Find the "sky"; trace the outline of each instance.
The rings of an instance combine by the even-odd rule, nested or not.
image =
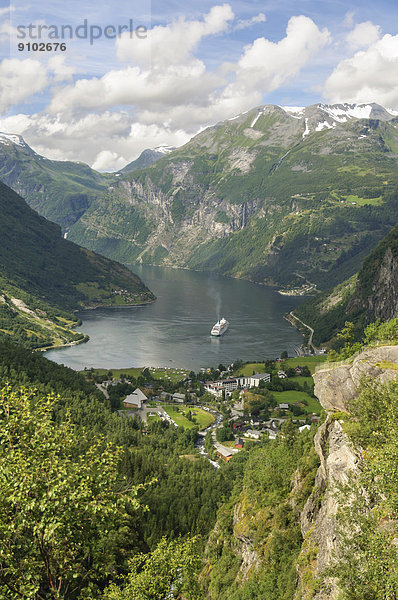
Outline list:
[[[99,0],[16,0],[10,4],[0,0],[0,131],[21,135],[36,152],[52,159],[82,161],[101,171],[117,170],[138,156],[142,150],[162,145],[179,146],[206,127],[263,104],[302,106],[318,103],[378,103],[388,108],[398,110],[398,6],[396,0],[280,0],[192,1],[188,4],[179,0],[116,0],[112,3]]]

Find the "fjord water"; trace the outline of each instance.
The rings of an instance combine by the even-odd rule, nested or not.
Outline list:
[[[194,370],[204,367],[230,363],[235,360],[260,360],[279,356],[284,349],[294,356],[294,346],[302,343],[302,336],[283,318],[284,314],[298,305],[301,300],[279,295],[274,289],[241,280],[231,279],[185,270],[143,266],[135,266],[131,269],[139,275],[158,298],[153,304],[138,307],[110,308],[82,311],[79,315],[83,323],[78,329],[91,337],[88,343],[46,352],[47,358],[79,370],[88,367],[123,368],[131,366],[157,366],[182,367]],[[221,338],[212,338],[209,332],[219,317],[225,317],[231,323],[228,332]]]

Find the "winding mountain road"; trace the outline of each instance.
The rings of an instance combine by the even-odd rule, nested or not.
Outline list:
[[[296,316],[292,313],[294,312],[292,311],[289,313],[291,317],[300,323],[310,331],[310,336],[308,341],[308,345],[313,348],[314,354],[315,354],[319,353],[319,349],[314,346],[313,341],[314,329],[309,326]]]

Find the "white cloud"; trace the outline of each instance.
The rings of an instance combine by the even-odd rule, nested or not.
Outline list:
[[[324,95],[330,102],[375,102],[390,108],[398,108],[398,35],[387,34],[372,44],[364,51],[359,51],[352,57],[341,61],[326,81]]]
[[[7,14],[7,17],[10,13],[11,12],[15,10],[15,7],[14,7],[10,5],[10,6],[0,8],[0,18]]]
[[[227,3],[213,8],[200,20],[179,19],[166,26],[159,26],[148,32],[148,40],[139,40],[123,35],[116,43],[115,48],[119,59],[128,62],[106,72],[102,77],[80,78],[73,82],[74,69],[60,55],[44,60],[39,73],[39,63],[35,62],[34,85],[21,77],[21,92],[16,79],[9,84],[15,95],[6,105],[7,94],[3,93],[3,110],[41,89],[46,84],[52,86],[53,97],[46,113],[29,116],[20,114],[0,121],[0,130],[22,134],[37,152],[59,159],[83,160],[102,169],[118,169],[125,162],[133,160],[143,149],[164,144],[179,146],[204,127],[242,112],[262,103],[264,95],[288,84],[296,78],[304,67],[318,59],[319,51],[330,42],[331,36],[327,29],[320,29],[309,17],[297,16],[290,19],[284,36],[276,42],[261,37],[243,48],[239,59],[210,67],[197,57],[197,46],[207,38],[233,30],[233,11]],[[23,71],[21,61],[15,60],[15,69],[9,69],[8,77]],[[260,13],[249,22],[264,22],[266,16]]]
[[[376,42],[380,38],[381,32],[381,26],[375,25],[370,21],[366,21],[356,25],[346,36],[346,40],[351,48],[355,50],[362,48],[366,48],[370,46]]]
[[[239,20],[237,24],[235,25],[234,30],[235,31],[236,31],[248,28],[255,24],[259,23],[266,22],[266,15],[263,13],[259,13],[259,14],[255,16],[250,19],[243,20]]]
[[[110,169],[114,169],[117,170],[125,166],[126,162],[124,158],[119,156],[116,152],[112,152],[107,150],[102,150],[104,151],[99,152],[96,157],[92,166],[93,169],[100,171],[106,171]]]
[[[2,21],[0,25],[0,42],[6,42],[9,44],[16,40],[17,33],[17,29],[12,25],[10,20],[8,19],[3,21]]]
[[[131,38],[127,32],[123,34],[116,40],[116,49],[118,60],[132,63],[146,69],[167,68],[173,65],[189,64],[192,59],[192,53],[203,38],[212,35],[218,34],[227,31],[229,22],[234,18],[234,14],[228,3],[212,8],[201,21],[188,21],[181,18],[166,26],[156,26],[147,32],[147,37],[143,39]]]
[[[0,64],[0,113],[5,112],[12,106],[45,89],[48,83],[46,68],[39,61],[32,59],[18,60],[20,59],[4,59]]]
[[[258,38],[250,45],[245,48],[245,52],[238,62],[236,70],[236,81],[229,86],[224,94],[231,96],[236,93],[248,93],[254,90],[259,90],[263,93],[273,91],[285,84],[297,75],[300,71],[317,52],[332,40],[327,29],[320,30],[310,18],[303,16],[298,16],[290,18],[286,31],[286,36],[278,42],[272,42],[265,38]]]
[[[147,125],[134,122],[133,117],[126,112],[110,112],[106,111],[100,114],[91,113],[82,118],[69,120],[65,118],[39,114],[28,115],[20,114],[0,119],[0,131],[21,134],[30,146],[38,153],[56,160],[69,160],[86,162],[102,170],[117,170],[138,156],[144,149],[168,143],[174,146],[179,146],[188,141],[190,136],[185,132],[181,130],[174,131],[166,126]]]
[[[74,66],[66,65],[65,60],[65,56],[55,55],[49,59],[47,64],[49,69],[53,72],[53,78],[55,82],[68,81],[73,80],[73,75],[77,72]]]
[[[327,29],[320,30],[312,20],[304,16],[292,17],[289,21],[285,37],[276,43],[261,37],[245,48],[241,58],[235,63],[228,63],[213,71],[207,70],[205,64],[191,53],[201,36],[225,29],[231,15],[226,5],[212,9],[202,22],[177,21],[168,27],[158,28],[159,33],[152,37],[152,59],[151,69],[132,66],[110,71],[100,78],[80,79],[75,84],[59,90],[55,93],[49,109],[52,115],[68,111],[72,114],[82,114],[83,110],[106,109],[121,105],[134,107],[136,118],[146,123],[164,124],[175,129],[183,128],[192,133],[202,126],[221,118],[228,117],[261,102],[264,93],[271,92],[294,78],[319,50],[329,42],[330,35]],[[167,48],[167,61],[162,53],[163,46]],[[178,52],[181,39],[182,52]],[[183,36],[184,26],[188,31]],[[174,45],[174,34],[178,43]]]
[[[120,105],[132,106],[147,109],[152,107],[155,111],[161,107],[194,102],[203,103],[208,95],[216,88],[227,83],[220,74],[207,71],[204,63],[192,54],[203,37],[224,32],[234,15],[228,4],[212,8],[202,21],[187,21],[181,18],[167,26],[159,26],[148,32],[147,39],[138,40],[124,34],[116,42],[116,51],[120,60],[133,61],[135,65],[111,70],[101,78],[83,79],[78,80],[75,85],[56,91],[49,108],[52,114],[68,110],[77,111],[96,109],[105,109]]]
[[[355,12],[353,11],[348,11],[345,15],[345,17],[342,24],[343,26],[344,27],[348,29],[352,28],[354,26],[354,22]]]

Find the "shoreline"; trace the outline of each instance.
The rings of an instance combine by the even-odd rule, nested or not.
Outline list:
[[[160,268],[188,271],[205,274],[222,278],[248,282],[257,285],[270,288],[277,293],[283,296],[292,297],[303,297],[312,296],[320,291],[317,289],[315,283],[313,289],[309,291],[293,293],[286,290],[277,283],[256,281],[248,277],[240,277],[233,275],[227,275],[215,272],[174,265],[165,265],[146,263],[123,263],[127,268],[142,267]]]
[[[146,305],[154,303],[157,299],[156,297],[155,299],[135,304],[112,305],[107,305],[99,304],[94,306],[82,307],[78,309],[76,309],[72,312],[76,313],[88,310],[95,310],[101,308],[107,308],[111,309],[122,308],[128,308],[146,306]]]
[[[62,349],[66,347],[70,347],[75,346],[82,344],[87,343],[90,339],[88,335],[82,334],[85,336],[82,340],[78,340],[70,342],[66,342],[65,344],[61,344],[54,346],[49,346],[35,349],[34,351],[39,352],[37,351],[44,352],[51,350],[55,350]]]
[[[295,315],[293,310],[288,313],[288,314],[284,315],[284,319],[291,323],[292,326],[302,333],[296,322],[300,323],[304,327],[309,330],[310,334],[307,344],[308,347],[312,348],[315,356],[319,353],[319,348],[315,347],[313,341],[314,329],[300,319]]]
[[[85,337],[82,339],[64,343],[64,344],[53,345],[35,349],[34,351],[42,352],[46,352],[52,350],[56,350],[83,344],[88,342],[91,339],[88,335],[78,331],[75,333],[80,333]],[[99,308],[107,308],[111,309],[120,308],[127,308],[145,306],[152,303],[156,301],[156,297],[154,300],[150,300],[137,304],[115,305],[98,305],[90,307],[86,307],[73,310],[73,314],[88,310],[95,310]],[[81,325],[81,321],[78,323],[76,323],[75,327],[79,327]],[[74,330],[74,327],[70,328]]]

